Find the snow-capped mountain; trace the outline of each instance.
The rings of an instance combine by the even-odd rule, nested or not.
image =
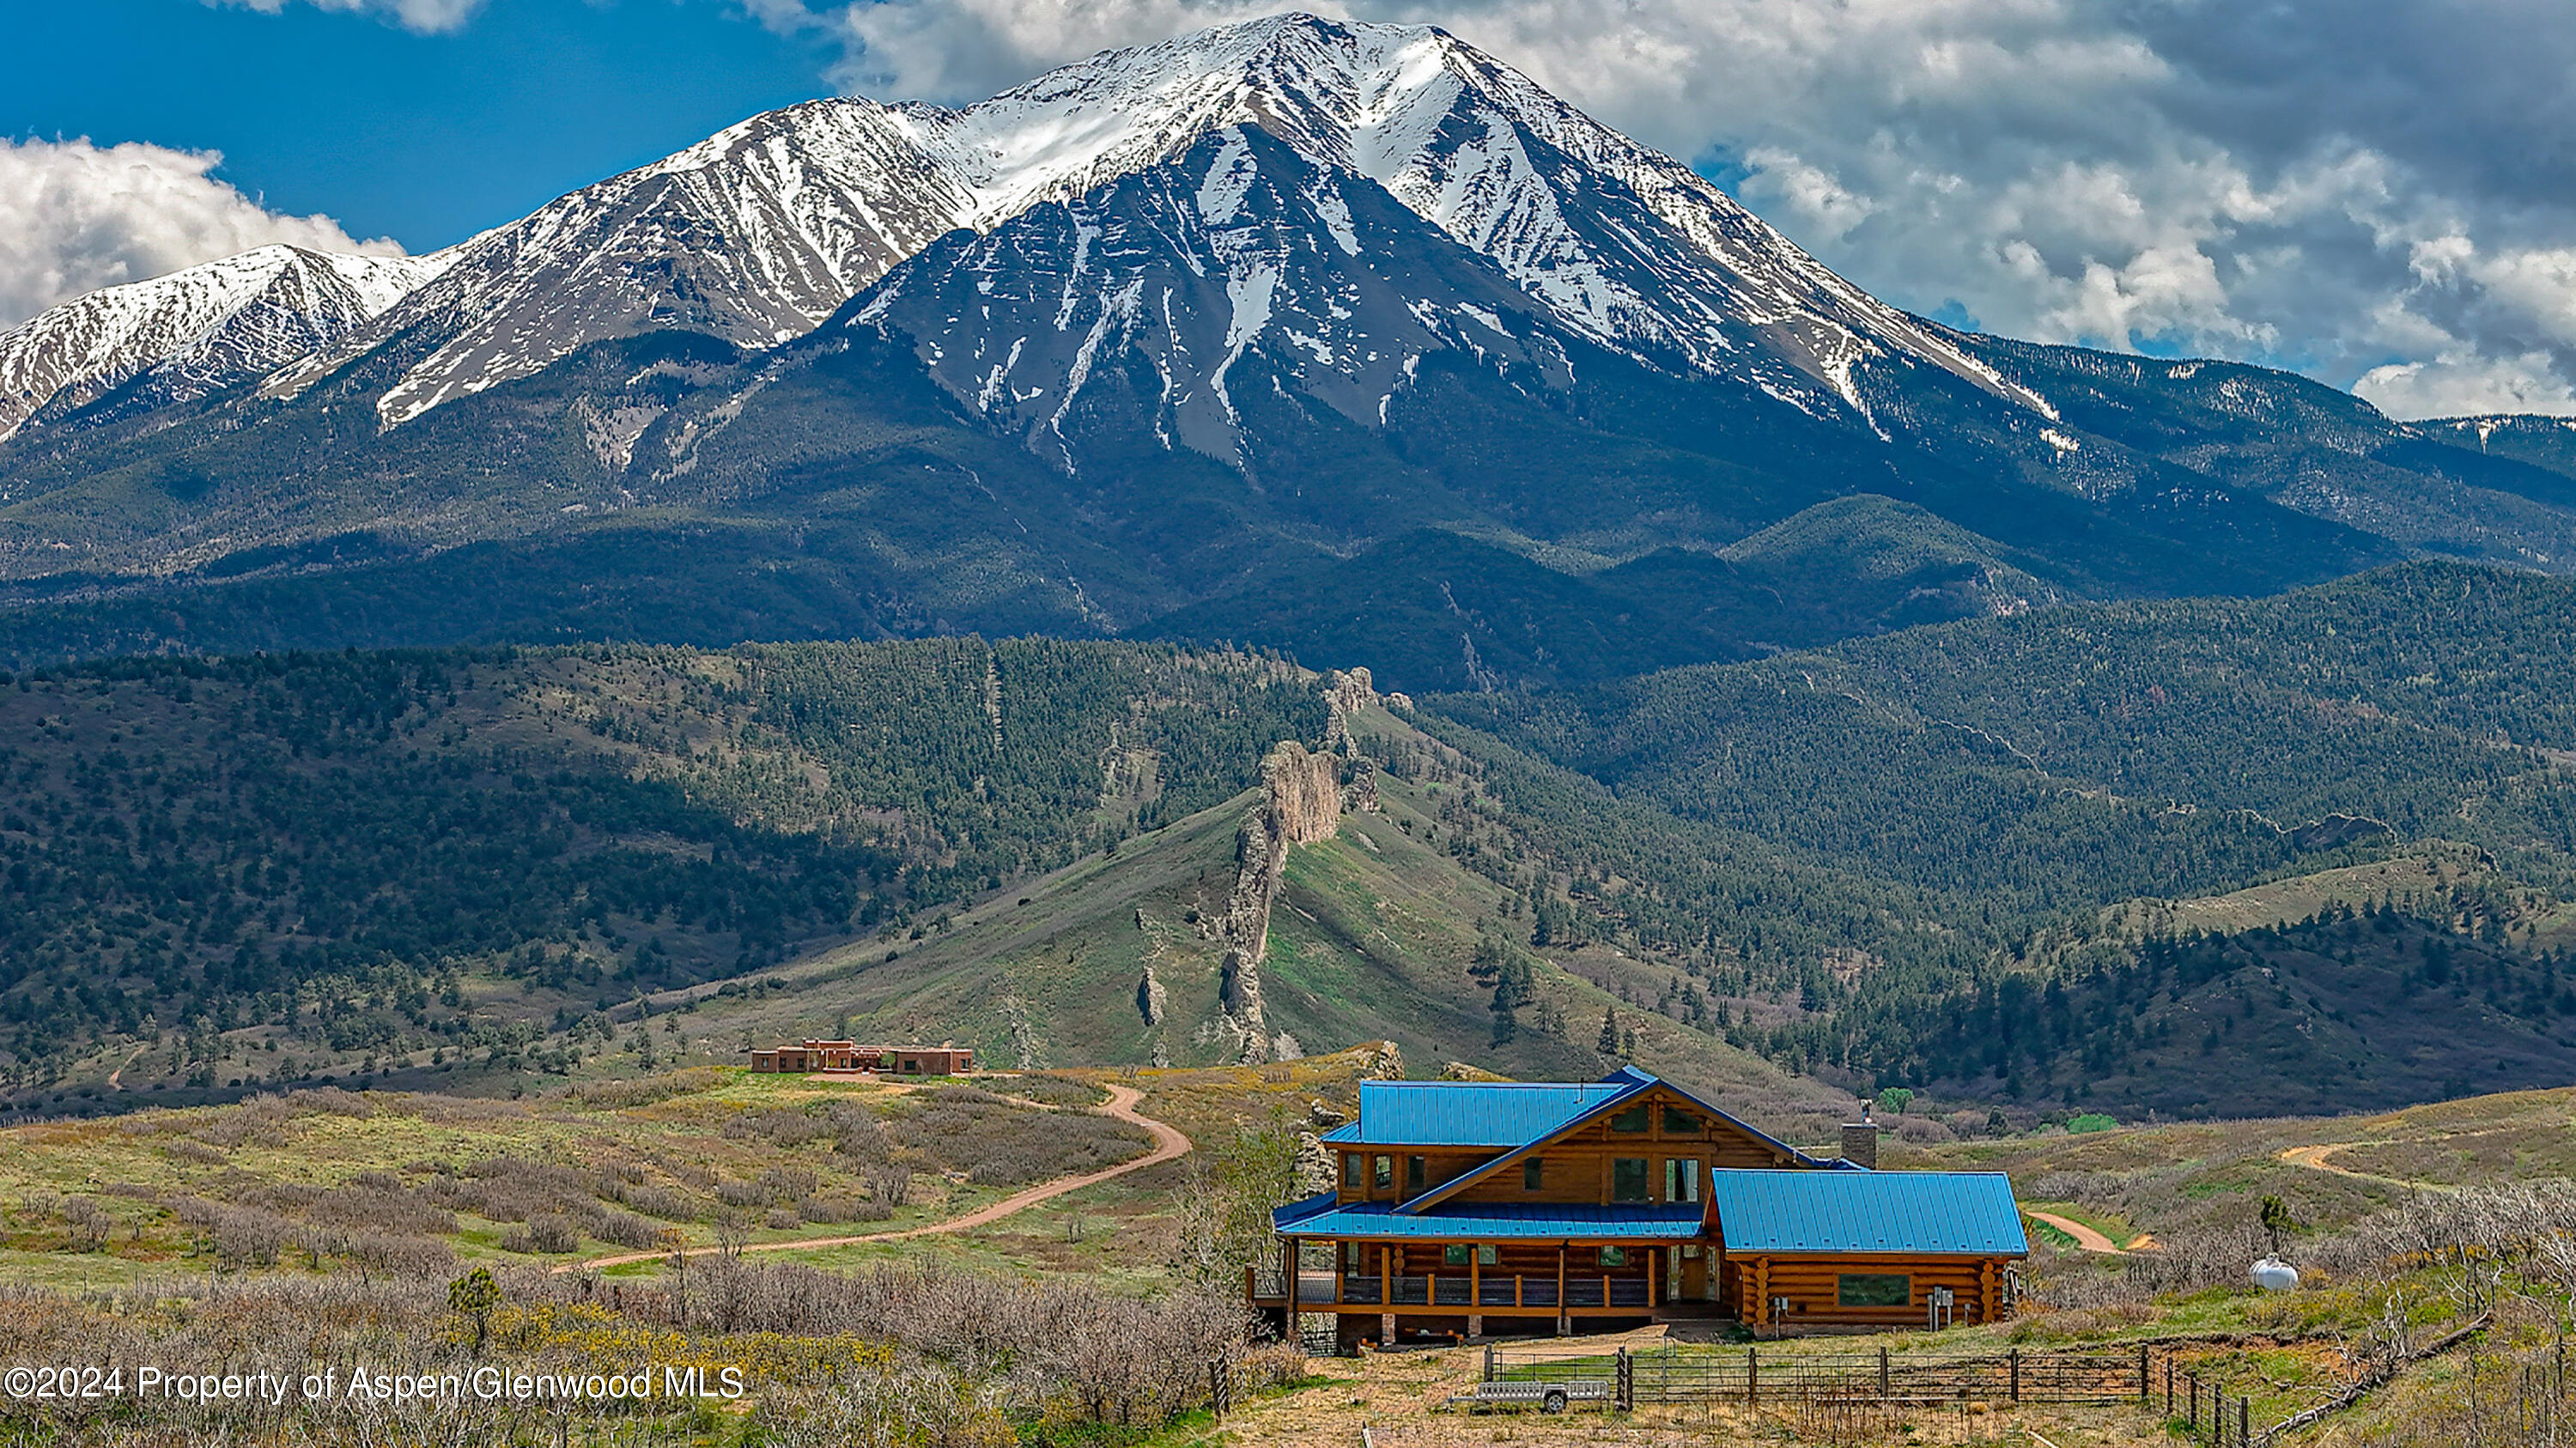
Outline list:
[[[329,253],[287,245],[270,245],[140,282],[105,288],[64,303],[0,334],[0,438],[6,438],[41,414],[58,415],[90,405],[119,388],[135,388],[138,405],[187,400],[258,377],[351,334],[443,269],[444,258]]]
[[[1342,23],[1291,14],[1101,54],[962,110],[851,99],[815,101],[758,116],[657,163],[581,190],[460,247],[453,266],[366,330],[281,373],[269,390],[288,396],[398,334],[425,351],[377,401],[382,422],[396,426],[447,400],[530,374],[587,343],[662,328],[692,328],[756,350],[801,334],[890,268],[954,229],[987,232],[1042,202],[1065,201],[1182,154],[1219,128],[1255,125],[1311,163],[1362,178],[1498,266],[1540,307],[1580,334],[1674,367],[1736,377],[1815,411],[1867,410],[1852,367],[1889,354],[1922,359],[2022,405],[2047,408],[1938,335],[1837,277],[1688,168],[1593,121],[1508,67],[1435,28]]]
[[[1447,350],[1522,368],[1538,387],[1571,375],[1556,320],[1491,263],[1457,245],[1361,176],[1314,164],[1263,129],[1241,124],[1206,133],[1185,154],[1064,201],[1036,204],[987,234],[953,233],[872,287],[848,322],[912,345],[933,379],[962,404],[1079,472],[1078,435],[1102,408],[1110,429],[1149,428],[1161,445],[1244,463],[1251,447],[1228,375],[1253,350],[1293,383],[1294,391],[1364,426],[1378,426],[1426,354]]]
[[[1811,533],[1858,570],[1871,548],[1917,558],[1927,518],[1969,540],[1977,574],[2041,579],[2017,596],[2270,591],[2425,552],[2576,572],[2576,471],[2549,437],[2407,429],[2322,383],[2232,363],[2158,362],[1959,333],[1887,307],[1832,273],[1679,162],[1637,145],[1440,30],[1279,17],[1105,53],[966,108],[824,99],[765,114],[426,259],[394,263],[263,252],[80,301],[0,338],[1,644],[12,602],[71,610],[14,634],[65,651],[566,636],[690,639],[952,632],[1114,632],[1190,617],[1253,637],[1261,621],[1305,617],[1340,649],[1396,630],[1481,679],[1473,638],[1501,641],[1584,591],[1559,580],[1641,563],[1622,588],[1696,590],[1736,602],[1647,613],[1731,649],[1785,646],[1817,611],[1787,599],[1782,623],[1705,559],[1808,510],[1871,493],[1904,504]],[[1518,558],[1488,581],[1519,600],[1479,625],[1450,591],[1380,587],[1379,568],[1488,566]],[[1333,599],[1300,615],[1263,590],[1312,586]],[[1646,597],[1593,590],[1605,628]],[[257,375],[262,383],[190,408],[151,409]],[[1814,589],[1837,591],[1830,559],[1799,565]],[[1347,597],[1403,600],[1392,619]]]

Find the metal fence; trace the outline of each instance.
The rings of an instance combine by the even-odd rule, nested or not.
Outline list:
[[[1610,1382],[1620,1405],[1855,1400],[1932,1403],[1949,1402],[2105,1403],[2146,1401],[2151,1380],[2146,1351],[2018,1350],[1979,1354],[1855,1353],[1789,1353],[1756,1345],[1737,1349],[1664,1349],[1579,1356],[1488,1348],[1485,1363],[1486,1381]]]

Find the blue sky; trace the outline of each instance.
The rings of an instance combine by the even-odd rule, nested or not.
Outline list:
[[[355,237],[391,236],[418,253],[526,213],[554,196],[678,149],[749,114],[833,90],[823,75],[835,52],[815,36],[781,37],[719,0],[503,0],[448,34],[419,34],[367,16],[292,5],[275,14],[181,0],[0,1],[0,133],[16,139],[85,136],[102,145],[125,141],[224,153],[218,176],[278,211],[331,214]]]

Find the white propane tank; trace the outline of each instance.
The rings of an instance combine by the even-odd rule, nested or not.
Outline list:
[[[2299,1282],[2299,1275],[2294,1267],[2276,1257],[2268,1256],[2253,1264],[2249,1272],[2254,1283],[2265,1290],[2277,1292],[2295,1289]]]

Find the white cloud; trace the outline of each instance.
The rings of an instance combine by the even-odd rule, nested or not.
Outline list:
[[[483,6],[485,0],[203,0],[209,4],[231,4],[268,14],[281,13],[289,3],[306,3],[325,11],[362,14],[388,20],[412,32],[423,34],[447,33],[462,28]]]
[[[355,242],[327,215],[298,217],[274,213],[210,174],[222,158],[213,152],[190,152],[131,142],[105,147],[79,140],[0,142],[0,327],[95,288],[135,281],[277,241],[323,249],[401,254],[391,241]]]
[[[2347,386],[2367,376],[2386,407],[2528,405],[2562,411],[2576,365],[2576,133],[2576,34],[2555,0],[2291,0],[2258,7],[2206,0],[1440,0],[1325,0],[1321,13],[1442,25],[1645,142],[1739,175],[1745,200],[1860,284],[1917,311],[1963,310],[1991,330],[2046,340],[2182,348],[2294,365]],[[862,0],[814,17],[848,42],[840,83],[875,94],[970,100],[1087,53],[1278,8],[1235,0]],[[2384,320],[2391,304],[2422,314],[2444,341],[2392,363]],[[798,23],[796,0],[758,0],[772,24]]]

